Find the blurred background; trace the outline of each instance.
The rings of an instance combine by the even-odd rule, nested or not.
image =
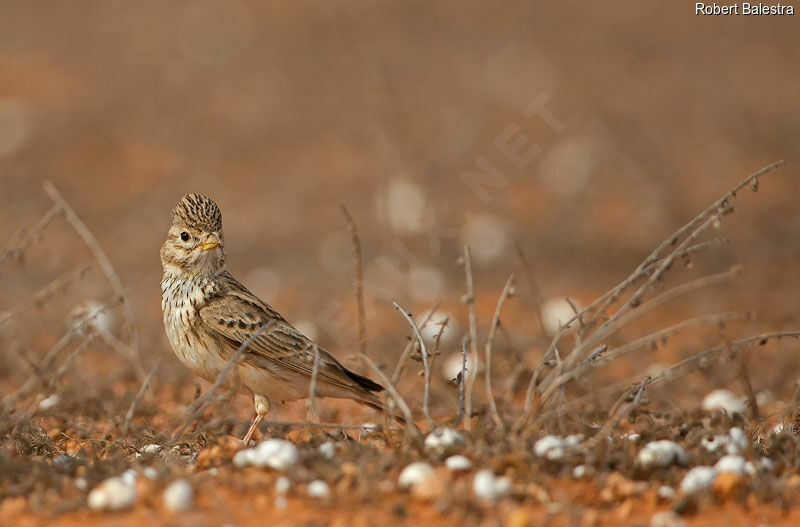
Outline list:
[[[507,276],[522,272],[514,240],[524,249],[544,300],[570,297],[583,306],[622,279],[662,240],[751,172],[783,158],[788,166],[762,180],[759,194],[743,193],[723,232],[733,240],[726,248],[699,256],[689,278],[744,262],[745,270],[736,284],[697,295],[650,321],[658,328],[683,316],[736,308],[758,310],[757,329],[797,329],[800,250],[797,172],[800,137],[800,35],[795,17],[699,17],[690,2],[315,2],[193,1],[169,2],[5,2],[0,3],[0,241],[37,222],[52,205],[41,184],[51,180],[99,240],[131,298],[146,366],[160,356],[175,374],[189,378],[170,351],[161,325],[159,248],[169,227],[171,209],[185,192],[204,193],[216,200],[223,212],[229,270],[255,292],[345,361],[358,343],[351,243],[340,205],[345,203],[358,225],[363,249],[370,354],[393,366],[409,330],[391,306],[393,298],[419,316],[441,298],[440,313],[451,315],[452,339],[443,344],[444,353],[457,351],[466,320],[464,271],[455,264],[465,243],[472,247],[480,328],[483,336]],[[63,222],[54,222],[19,261],[3,263],[1,309],[9,309],[89,256],[84,244]],[[59,305],[32,314],[26,339],[57,339],[55,328],[79,298],[103,300],[113,292],[95,267]],[[528,297],[508,303],[506,322],[518,350],[532,365],[542,352],[528,282],[520,288]],[[761,385],[797,377],[799,361],[783,353],[787,367],[757,369]],[[25,370],[15,354],[5,353],[6,371]]]

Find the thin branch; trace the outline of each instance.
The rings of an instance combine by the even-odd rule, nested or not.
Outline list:
[[[512,274],[508,279],[499,298],[487,338],[485,350],[486,359],[485,380],[487,396],[492,416],[496,424],[502,431],[504,428],[503,422],[499,415],[492,387],[491,375],[492,355],[493,344],[497,328],[500,323],[500,317],[506,300],[511,293],[515,282],[515,276]]]
[[[358,306],[359,334],[359,349],[362,354],[367,354],[367,347],[364,296],[364,285],[361,245],[356,224],[345,205],[341,203],[341,210],[346,219],[353,243],[354,259],[356,272],[355,287],[355,293]]]
[[[413,443],[417,448],[421,448],[423,442],[421,433],[414,424],[413,417],[409,408],[405,401],[393,385],[389,381],[389,380],[370,358],[363,354],[359,354],[359,356],[381,381],[389,394],[394,400],[396,404],[400,409],[406,421],[406,425],[405,429],[411,438]]]
[[[318,344],[314,344],[313,347],[315,357],[312,369],[312,374],[309,389],[309,396],[306,404],[308,413],[309,413],[308,420],[312,422],[318,422],[318,417],[315,406],[316,388],[319,370],[320,356]]]
[[[129,346],[135,354],[136,359],[133,365],[140,378],[144,378],[144,372],[140,364],[137,329],[134,312],[121,281],[108,258],[96,239],[51,182],[46,181],[43,185],[45,191],[48,195],[63,212],[65,217],[83,240],[99,264],[101,269],[117,295],[122,299],[122,305],[128,326],[130,341]]]
[[[466,372],[466,359],[467,355],[465,342],[462,342],[461,350],[462,352],[462,362],[460,375],[459,392],[457,407],[457,415],[455,425],[456,428],[458,428],[462,420],[464,412],[465,388]]]
[[[466,383],[465,392],[465,418],[464,425],[466,430],[471,430],[472,404],[472,393],[474,384],[477,377],[479,359],[477,345],[477,318],[475,304],[475,298],[473,276],[471,262],[470,250],[469,246],[465,246],[463,252],[463,261],[464,265],[467,289],[467,293],[464,301],[468,306],[469,318],[470,362],[471,366],[467,373],[467,378],[461,381]]]
[[[127,437],[129,429],[137,409],[149,387],[160,365],[161,359],[158,359],[154,364],[136,396],[132,402],[126,414],[121,439],[123,439]]]
[[[407,321],[411,327],[419,343],[423,362],[425,379],[423,399],[423,411],[429,425],[430,430],[434,430],[436,426],[430,415],[429,408],[429,400],[431,375],[427,347],[419,329],[413,320],[410,314],[395,301],[393,303],[396,310],[398,310]]]
[[[27,230],[24,228],[20,228],[0,251],[0,265],[11,257],[18,258],[23,254],[25,249],[35,242],[46,227],[50,224],[53,219],[57,217],[62,210],[60,206],[57,204],[50,208],[31,230]]]
[[[515,248],[518,258],[522,264],[531,291],[531,295],[534,303],[535,310],[540,327],[543,334],[546,332],[541,308],[542,302],[541,292],[538,286],[533,269],[527,258],[519,241],[515,239]]]
[[[416,346],[416,335],[410,339],[397,363],[393,374],[391,380],[392,385],[396,385],[402,373],[405,364]],[[420,330],[424,329],[437,309],[438,309],[442,301],[439,299],[430,309],[423,318],[419,326]]]

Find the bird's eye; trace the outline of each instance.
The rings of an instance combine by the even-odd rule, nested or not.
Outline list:
[[[189,234],[188,233],[184,231],[185,232],[181,232],[180,237],[183,242],[188,242],[190,238]]]

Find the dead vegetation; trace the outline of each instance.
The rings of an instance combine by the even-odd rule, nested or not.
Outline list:
[[[380,493],[393,496],[401,491],[395,481],[403,467],[420,460],[436,465],[452,454],[464,454],[473,464],[469,474],[485,468],[511,484],[495,495],[482,495],[477,481],[440,468],[410,487],[411,498],[435,504],[440,513],[478,522],[492,501],[508,500],[519,506],[559,505],[555,513],[573,514],[551,489],[553,480],[567,478],[590,482],[598,492],[572,501],[579,509],[612,509],[632,498],[648,496],[681,515],[727,499],[770,504],[784,511],[796,506],[798,454],[797,424],[800,395],[784,404],[760,400],[745,357],[752,349],[790,339],[783,351],[796,350],[800,331],[772,331],[741,337],[741,329],[754,319],[750,311],[709,313],[680,320],[638,336],[631,336],[636,321],[674,300],[711,286],[736,287],[737,267],[675,283],[676,277],[706,252],[722,248],[728,240],[708,234],[720,229],[742,191],[757,191],[760,179],[782,166],[780,161],[751,175],[662,242],[627,277],[583,309],[570,300],[575,314],[552,335],[546,335],[535,273],[521,246],[517,245],[520,271],[506,280],[488,324],[480,332],[470,248],[465,247],[459,263],[465,274],[465,293],[461,300],[469,323],[458,349],[462,354],[461,371],[454,383],[440,382],[434,372],[448,320],[441,322],[432,340],[422,336],[439,304],[418,318],[395,301],[394,307],[407,324],[409,341],[392,366],[368,355],[361,248],[356,222],[344,206],[343,210],[353,242],[360,360],[386,388],[387,405],[413,425],[402,427],[387,416],[382,425],[321,424],[313,396],[307,404],[308,421],[264,421],[261,430],[268,437],[289,439],[297,445],[300,460],[285,471],[297,491],[316,479],[327,483],[330,501],[374,503]],[[277,484],[280,471],[235,467],[232,460],[241,447],[229,436],[240,434],[241,424],[229,410],[230,394],[218,392],[227,371],[187,408],[166,412],[161,405],[171,386],[156,362],[148,367],[142,363],[134,313],[118,275],[90,231],[52,185],[44,187],[54,204],[35,226],[18,231],[0,252],[0,280],[12,280],[30,248],[42,240],[55,222],[65,222],[88,249],[92,262],[82,262],[0,313],[4,363],[16,365],[7,374],[0,412],[0,512],[21,498],[33,513],[58,514],[84,509],[90,491],[109,478],[151,467],[134,508],[160,506],[152,494],[176,476],[189,474],[201,493],[217,486],[253,492],[252,482]],[[661,390],[698,370],[730,371],[747,399],[743,411],[724,413],[676,403],[652,404]],[[73,317],[63,335],[49,330],[32,344],[10,329],[27,314],[72,299],[75,283],[103,279],[111,291],[104,300]],[[744,432],[748,443],[734,450],[754,467],[723,488],[722,478],[700,493],[681,489],[688,467],[714,466],[722,452],[708,449],[711,439],[728,436],[734,428]],[[641,372],[621,378],[604,373],[635,353],[657,352],[674,339],[699,331],[705,336],[690,340],[695,349],[673,364],[650,364]],[[515,329],[504,324],[504,306],[520,297],[528,303],[542,337],[521,353],[514,350]],[[681,446],[688,458],[663,464],[636,462],[648,442],[667,439]],[[109,379],[101,373],[108,362],[128,361],[128,374]],[[117,329],[102,322],[109,312],[124,320]],[[84,382],[98,383],[101,396],[80,390]],[[673,489],[675,497],[655,497],[661,487]],[[414,379],[415,364],[422,366],[420,380]],[[550,435],[553,447],[539,446]],[[97,356],[106,362],[88,367]],[[234,365],[246,342],[228,365]]]

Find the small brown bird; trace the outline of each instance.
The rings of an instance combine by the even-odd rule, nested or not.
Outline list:
[[[182,198],[173,212],[173,221],[160,252],[164,275],[161,282],[163,319],[169,341],[177,357],[197,375],[209,381],[214,381],[243,343],[252,340],[229,373],[225,385],[254,396],[255,416],[243,442],[247,445],[259,423],[270,410],[270,400],[295,400],[309,397],[317,348],[319,357],[315,396],[351,399],[378,410],[383,410],[383,404],[376,394],[384,388],[368,378],[350,371],[288,323],[280,314],[238,282],[226,269],[221,213],[216,203],[207,197],[196,194],[188,194]]]

